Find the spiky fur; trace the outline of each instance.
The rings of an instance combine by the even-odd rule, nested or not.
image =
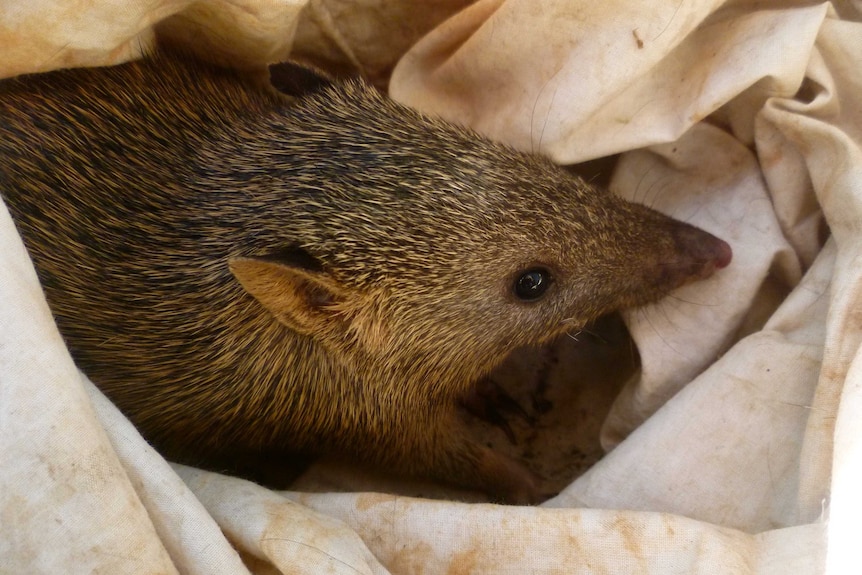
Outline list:
[[[393,103],[358,80],[334,85],[293,103],[224,71],[169,56],[109,68],[66,71],[8,81],[0,85],[0,187],[34,260],[57,322],[78,364],[161,450],[172,457],[195,463],[245,452],[335,452],[411,474],[428,475],[480,488],[510,501],[535,499],[535,479],[518,465],[469,439],[455,416],[456,401],[515,347],[544,341],[612,310],[652,301],[713,265],[718,257],[714,237],[654,212],[598,191],[542,159],[516,152]],[[228,267],[236,258],[270,256],[286,249],[304,249],[320,266],[308,273],[326,279],[337,297],[326,305],[326,317],[307,333],[291,328],[245,292]],[[510,287],[520,271],[539,263],[551,269],[555,283],[541,302],[521,303]]]

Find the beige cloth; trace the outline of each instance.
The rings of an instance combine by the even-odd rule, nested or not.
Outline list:
[[[27,573],[674,573],[858,573],[862,568],[862,352],[862,1],[836,3],[680,1],[482,0],[464,9],[464,1],[228,0],[192,4],[189,0],[51,2],[0,0],[0,75],[115,62],[138,56],[153,42],[152,25],[176,13],[163,30],[211,55],[245,67],[295,54],[365,73],[381,84],[392,69],[391,94],[402,102],[474,127],[498,140],[570,163],[622,152],[611,188],[725,237],[734,247],[733,265],[705,282],[685,287],[656,305],[629,313],[627,319],[643,359],[643,370],[618,397],[603,429],[607,456],[540,509],[454,503],[370,493],[274,493],[243,481],[165,463],[97,390],[77,372],[58,335],[25,252],[4,206],[0,214],[0,573]]]

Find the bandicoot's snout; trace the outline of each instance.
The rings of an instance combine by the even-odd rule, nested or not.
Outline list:
[[[697,280],[709,277],[717,270],[728,266],[732,259],[732,250],[729,244],[709,233],[695,227],[685,224],[680,224],[672,233],[677,249],[679,257],[673,261],[662,264],[662,271],[669,284],[679,286]]]

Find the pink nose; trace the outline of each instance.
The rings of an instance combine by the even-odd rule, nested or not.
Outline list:
[[[691,248],[689,254],[696,262],[702,262],[706,265],[711,264],[713,269],[721,269],[729,265],[733,256],[731,247],[728,243],[706,232],[701,232],[700,240],[695,243]]]
[[[729,244],[709,233],[689,225],[681,225],[673,231],[673,236],[681,257],[676,261],[667,263],[663,266],[666,279],[670,280],[671,284],[682,285],[694,280],[707,278],[717,270],[727,267],[732,259],[732,250]]]

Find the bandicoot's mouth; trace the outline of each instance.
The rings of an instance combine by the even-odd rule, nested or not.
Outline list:
[[[727,267],[728,263],[722,263],[718,261],[711,261],[703,263],[699,266],[699,270],[696,271],[686,283],[706,279],[713,275],[718,270]]]

